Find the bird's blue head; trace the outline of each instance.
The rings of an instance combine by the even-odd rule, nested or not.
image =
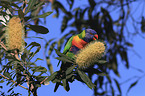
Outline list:
[[[84,41],[89,42],[95,40],[99,39],[98,38],[97,32],[95,30],[91,29],[86,29],[85,32],[85,38],[83,38]]]

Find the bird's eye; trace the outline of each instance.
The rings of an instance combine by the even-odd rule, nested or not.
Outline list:
[[[92,33],[89,34],[94,35]]]

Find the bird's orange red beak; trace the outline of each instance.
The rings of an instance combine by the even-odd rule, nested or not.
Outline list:
[[[98,35],[96,35],[98,34],[94,35],[93,41],[94,40],[98,39]]]

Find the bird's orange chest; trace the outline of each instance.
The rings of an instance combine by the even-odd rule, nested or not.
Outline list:
[[[79,48],[80,49],[81,49],[88,43],[86,42],[78,37],[79,36],[74,36],[72,41],[72,45],[73,45]]]

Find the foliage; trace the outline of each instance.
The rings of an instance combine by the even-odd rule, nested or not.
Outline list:
[[[5,34],[6,21],[0,20],[4,24],[0,26],[0,61],[1,66],[0,73],[0,83],[6,82],[10,88],[8,91],[10,95],[16,95],[20,94],[13,91],[16,86],[20,86],[28,91],[29,95],[32,94],[35,96],[37,96],[37,89],[42,85],[48,85],[50,81],[56,84],[54,90],[55,93],[59,87],[59,86],[63,86],[66,91],[70,91],[69,83],[73,83],[75,79],[86,84],[89,88],[94,90],[94,95],[98,96],[99,95],[110,95],[114,96],[118,95],[122,95],[121,85],[120,85],[119,81],[114,78],[111,78],[110,73],[111,69],[119,78],[120,74],[118,71],[118,60],[117,56],[119,55],[124,63],[125,61],[125,67],[130,68],[128,56],[128,48],[133,47],[133,44],[126,39],[125,34],[125,30],[126,24],[130,16],[134,20],[130,13],[130,4],[136,0],[88,0],[89,5],[82,7],[78,7],[74,8],[74,5],[77,0],[66,0],[70,8],[66,8],[63,4],[63,1],[59,0],[0,0],[0,15],[7,21],[9,21],[7,17],[11,18],[15,15],[20,17],[24,26],[25,32],[25,38],[30,39],[26,37],[29,32],[34,31],[38,34],[46,35],[49,31],[46,27],[40,25],[40,21],[46,23],[46,17],[53,13],[49,11],[47,12],[45,11],[46,7],[51,3],[51,7],[55,13],[54,17],[58,17],[63,13],[63,18],[61,26],[61,32],[63,33],[68,28],[73,29],[58,40],[55,39],[55,38],[47,40],[44,38],[33,36],[36,38],[43,39],[45,42],[46,40],[44,53],[46,53],[48,49],[48,53],[45,57],[49,70],[42,66],[39,66],[37,63],[38,60],[44,60],[35,56],[40,53],[41,47],[42,45],[37,42],[32,42],[28,45],[25,41],[25,50],[21,53],[17,50],[7,50],[5,43]],[[60,52],[63,48],[64,43],[73,35],[81,32],[83,28],[91,28],[97,31],[100,40],[107,42],[107,50],[106,55],[93,66],[89,67],[90,68],[84,70],[80,70],[73,59],[68,57]],[[50,56],[52,56],[54,50],[59,57],[56,57],[58,60],[72,64],[65,70],[60,70],[53,73],[53,68],[50,62]],[[119,10],[120,14],[117,19],[114,19],[111,13],[115,8]],[[143,16],[140,23],[142,32],[144,33],[145,21]],[[131,88],[135,86],[139,80],[139,79],[132,84],[131,84],[127,92],[129,92]],[[92,76],[97,75],[94,82],[92,82]],[[5,95],[5,93],[0,91],[1,95]],[[11,13],[6,12],[8,8]],[[117,88],[118,93],[113,89]],[[116,86],[113,86],[113,82],[115,82]],[[27,86],[23,86],[26,82]],[[106,6],[102,6],[103,3]],[[45,18],[43,20],[39,18]],[[137,31],[136,34],[140,34]],[[0,88],[4,88],[1,85]],[[50,76],[48,75],[50,71]]]

